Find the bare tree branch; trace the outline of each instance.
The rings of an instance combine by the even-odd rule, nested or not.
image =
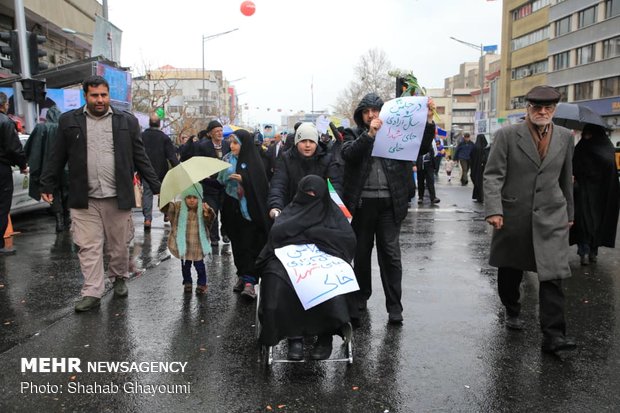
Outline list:
[[[388,73],[392,68],[390,63],[384,51],[380,49],[370,49],[367,53],[361,56],[359,62],[354,68],[355,80],[351,81],[348,87],[341,92],[334,107],[335,114],[351,119],[353,115],[354,111],[362,97],[368,93],[375,92],[381,97],[386,100],[394,97],[394,82],[392,77]]]

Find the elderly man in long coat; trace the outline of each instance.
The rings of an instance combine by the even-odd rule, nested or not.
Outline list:
[[[524,271],[537,272],[539,280],[539,317],[543,336],[542,351],[553,353],[575,349],[575,342],[564,334],[566,329],[562,280],[570,277],[569,258],[569,229],[573,222],[572,161],[574,142],[569,130],[552,124],[552,118],[561,93],[549,86],[536,86],[526,94],[527,106],[527,116],[523,123],[500,129],[495,135],[484,175],[484,192],[486,221],[494,227],[489,264],[498,268],[498,291],[501,300],[506,309],[505,327],[516,330],[524,329],[524,323],[520,318],[520,296],[519,289]]]

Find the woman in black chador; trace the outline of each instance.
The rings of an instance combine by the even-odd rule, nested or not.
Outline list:
[[[292,202],[284,208],[272,227],[267,244],[261,253],[257,263],[261,276],[261,300],[259,308],[259,316],[262,326],[259,341],[265,345],[275,345],[284,338],[288,336],[288,359],[300,361],[303,357],[303,336],[319,336],[311,353],[312,360],[328,359],[332,350],[332,335],[340,333],[342,328],[350,321],[347,295],[339,295],[306,311],[297,296],[286,270],[274,253],[274,249],[290,245],[315,244],[322,251],[350,263],[354,257],[356,244],[355,235],[351,226],[337,205],[331,200],[325,180],[315,175],[308,175],[299,182],[298,189]]]
[[[472,198],[478,202],[483,202],[484,198],[483,191],[483,175],[489,153],[489,149],[487,140],[484,134],[478,134],[476,138],[475,144],[471,154],[470,174],[474,188],[473,189]]]
[[[573,159],[575,217],[574,224],[570,231],[570,245],[577,244],[582,265],[597,262],[598,246],[613,248],[615,244],[616,232],[618,220],[620,195],[619,185],[613,145],[602,127],[587,124],[584,128],[581,139],[575,148]]]
[[[225,186],[225,195],[221,210],[222,218],[222,227],[230,238],[238,279],[232,291],[241,292],[242,296],[252,300],[256,297],[254,287],[258,280],[255,264],[256,259],[266,242],[271,222],[268,217],[267,208],[267,201],[268,183],[263,164],[251,134],[244,130],[238,130],[229,137],[230,145],[230,152],[222,159],[232,165],[218,174],[218,181]]]

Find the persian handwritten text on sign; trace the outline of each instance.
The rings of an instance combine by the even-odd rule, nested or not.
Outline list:
[[[428,97],[408,96],[394,99],[387,102],[383,105],[379,116],[384,123],[377,133],[373,149],[372,156],[402,160],[416,161],[422,140],[428,113]]]
[[[315,244],[306,244],[304,245],[291,245],[275,249],[276,256],[281,261],[289,276],[296,292],[305,310],[311,308],[336,296],[360,290],[351,265],[340,258],[332,256],[319,250]]]

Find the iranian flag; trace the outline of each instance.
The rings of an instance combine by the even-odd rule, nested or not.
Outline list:
[[[342,212],[349,222],[351,222],[352,218],[352,216],[350,212],[341,199],[335,190],[330,180],[328,179],[327,178],[327,183],[330,196],[333,202],[336,203]]]

